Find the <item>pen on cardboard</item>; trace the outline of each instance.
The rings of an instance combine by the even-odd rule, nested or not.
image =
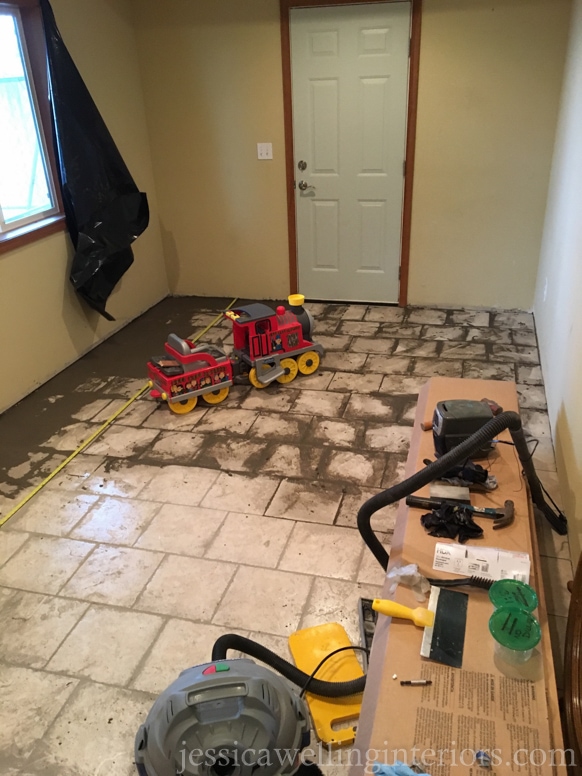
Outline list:
[[[410,680],[401,680],[400,682],[401,686],[427,686],[432,685],[432,680],[426,679],[414,679]]]

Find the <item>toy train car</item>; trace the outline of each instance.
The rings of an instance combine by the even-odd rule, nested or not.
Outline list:
[[[313,319],[303,306],[304,296],[296,294],[289,297],[290,310],[280,305],[275,311],[263,303],[252,304],[227,311],[225,315],[233,324],[234,353],[230,356],[214,345],[198,344],[170,333],[165,346],[166,355],[149,360],[148,368],[151,390],[150,395],[157,400],[166,401],[173,412],[184,415],[196,406],[199,395],[209,404],[218,404],[226,398],[235,379],[246,377],[255,388],[264,388],[275,380],[281,383],[291,382],[299,373],[309,375],[317,370],[324,351],[322,346],[312,341]]]

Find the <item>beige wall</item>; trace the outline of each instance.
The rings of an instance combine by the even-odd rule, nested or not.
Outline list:
[[[106,321],[79,301],[68,280],[70,261],[70,241],[65,234],[54,235],[29,246],[0,255],[0,348],[3,364],[3,378],[0,382],[0,411],[14,403],[129,320],[137,316],[167,294],[167,282],[163,257],[135,41],[128,0],[51,0],[64,39],[138,185],[147,192],[152,212],[151,225],[135,244],[135,261],[110,298],[107,309],[117,320],[113,324]]]
[[[569,520],[572,557],[576,561],[582,549],[582,516],[579,508],[582,504],[582,330],[582,28],[582,0],[576,0],[561,110],[544,231],[541,260],[534,309],[550,418],[552,428],[562,495],[565,500],[565,510]]]
[[[443,0],[425,0],[423,13],[411,254],[410,301],[415,304],[466,305],[528,309],[532,306],[569,20],[571,0]]]
[[[157,187],[160,204],[160,217],[171,290],[178,294],[244,296],[274,298],[288,293],[289,284],[279,12],[279,0],[213,0],[209,2],[186,0],[134,0],[134,8]],[[273,142],[274,161],[257,161],[257,142]]]
[[[410,300],[414,304],[471,305],[529,309],[532,305],[571,0],[534,0],[424,0],[417,147],[412,233]],[[278,296],[288,292],[288,267],[279,14],[279,0],[214,0],[210,2],[133,0],[166,257],[172,291],[180,294]],[[256,141],[273,141],[275,160],[261,163],[256,158]]]

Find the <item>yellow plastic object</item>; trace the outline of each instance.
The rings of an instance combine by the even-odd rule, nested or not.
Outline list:
[[[229,393],[229,387],[224,387],[224,388],[213,391],[202,395],[203,400],[207,403],[211,405],[218,404],[225,400]]]
[[[300,294],[293,294],[288,296],[288,303],[292,306],[303,306],[305,299],[304,295]]]
[[[285,358],[280,361],[280,366],[286,370],[286,373],[277,378],[277,382],[284,384],[288,383],[295,379],[297,375],[298,371],[298,366],[296,361],[292,358]]]
[[[372,606],[374,610],[384,615],[413,621],[416,626],[423,627],[433,627],[435,615],[433,611],[422,607],[418,607],[414,609],[407,607],[396,602],[385,599],[374,599]]]
[[[177,402],[168,402],[169,407],[172,412],[179,415],[186,414],[193,410],[197,403],[197,396]]]
[[[299,355],[297,362],[299,371],[305,375],[309,375],[315,372],[319,366],[320,362],[319,354],[315,351],[309,351]]]
[[[315,731],[322,742],[333,747],[352,745],[355,739],[355,727],[361,711],[362,694],[341,698],[326,698],[306,692],[305,697],[309,706]],[[295,632],[289,638],[290,651],[298,668],[310,675],[324,657],[340,647],[352,646],[344,627],[337,623],[328,623]],[[318,671],[315,678],[327,681],[349,681],[364,676],[354,651],[346,650],[335,655],[325,662]]]
[[[267,387],[267,384],[261,383],[258,379],[257,370],[254,366],[249,373],[249,381],[255,388],[259,389],[263,389]],[[268,365],[266,368],[269,369]]]

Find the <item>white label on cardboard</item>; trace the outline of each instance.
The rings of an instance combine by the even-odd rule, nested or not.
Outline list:
[[[436,543],[433,569],[465,576],[477,576],[492,580],[507,579],[516,579],[525,583],[529,583],[530,567],[530,558],[528,553],[515,552],[496,548],[465,546],[458,544]]]

